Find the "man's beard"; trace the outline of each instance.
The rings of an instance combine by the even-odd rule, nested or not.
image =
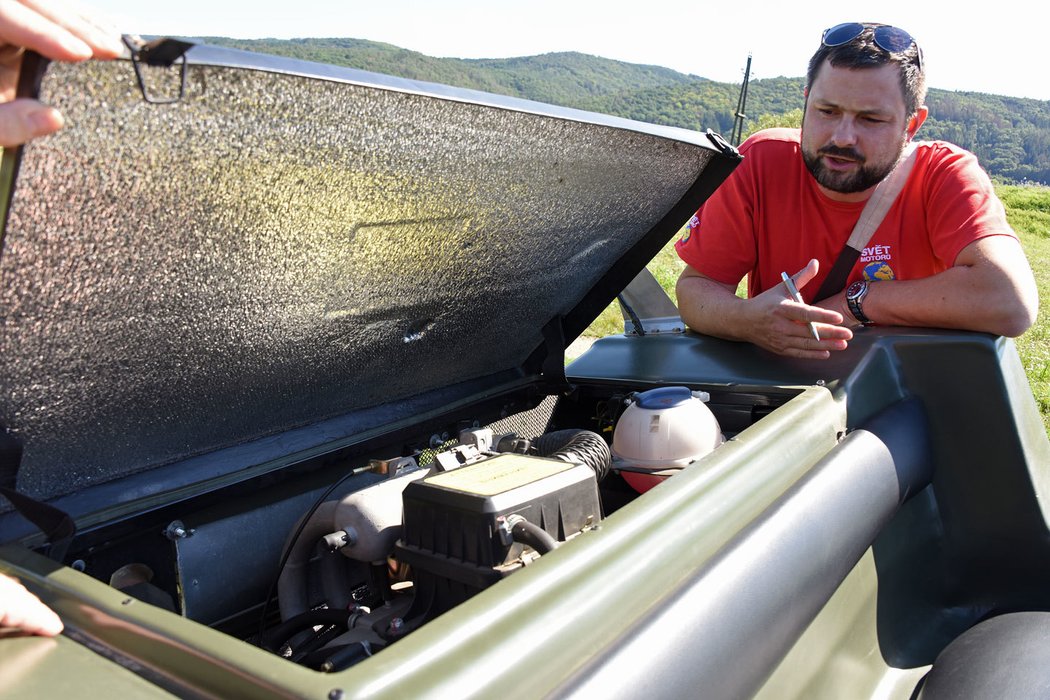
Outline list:
[[[802,153],[805,164],[818,183],[827,189],[838,193],[847,194],[862,192],[878,184],[891,172],[899,161],[905,145],[903,141],[895,158],[888,162],[870,163],[859,153],[851,148],[841,148],[828,144],[813,153],[802,147]],[[851,173],[833,171],[826,167],[821,160],[823,155],[847,158],[856,162],[857,166]]]

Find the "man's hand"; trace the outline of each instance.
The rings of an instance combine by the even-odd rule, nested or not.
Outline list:
[[[27,633],[45,636],[55,636],[63,630],[63,624],[59,617],[18,581],[0,573],[0,628],[13,628]]]
[[[33,100],[14,99],[22,53],[28,48],[48,58],[65,61],[80,61],[92,58],[106,59],[116,57],[124,50],[118,32],[90,13],[86,8],[61,0],[0,0],[0,103],[0,146],[8,147],[21,144],[33,138],[52,133],[63,126],[62,116],[57,110]]]
[[[677,294],[683,319],[693,330],[727,339],[748,341],[776,354],[809,359],[827,359],[832,351],[844,350],[852,336],[850,329],[843,326],[843,315],[839,312],[793,301],[783,285],[778,285],[751,299],[744,300],[735,297],[735,288],[705,277],[688,266],[678,281]],[[817,274],[818,262],[812,259],[809,264],[793,276],[797,287],[802,290]],[[813,338],[808,327],[809,322],[815,323],[820,341]]]
[[[750,327],[745,329],[746,337],[751,342],[775,353],[789,356],[816,359],[827,359],[832,351],[845,349],[853,333],[847,328],[842,327],[843,315],[839,312],[793,301],[783,285],[778,285],[747,301],[749,307],[745,316]],[[817,260],[811,260],[804,268],[792,276],[798,289],[803,289],[818,272]],[[813,322],[822,340],[818,341],[812,337],[808,325]]]

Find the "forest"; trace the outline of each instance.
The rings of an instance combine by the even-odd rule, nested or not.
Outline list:
[[[619,116],[642,121],[699,130],[709,128],[728,137],[732,132],[741,84],[717,82],[657,66],[633,64],[572,52],[500,59],[436,58],[383,43],[348,38],[241,40],[207,36],[206,43],[343,66],[418,80],[474,89]],[[948,140],[976,153],[982,165],[997,182],[1015,184],[1050,184],[1050,102],[980,93],[939,90],[931,86],[927,100],[930,116],[920,132],[920,138]],[[745,133],[765,119],[774,123],[785,114],[803,108],[803,77],[777,77],[749,81]]]

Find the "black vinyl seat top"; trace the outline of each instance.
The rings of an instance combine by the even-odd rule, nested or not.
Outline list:
[[[1000,615],[979,623],[955,639],[939,654],[918,695],[918,700],[980,699],[1041,700],[1050,698],[1050,612],[1018,612]]]

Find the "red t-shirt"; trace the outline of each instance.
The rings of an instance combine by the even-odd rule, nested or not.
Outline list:
[[[724,284],[735,285],[749,273],[749,297],[781,283],[781,271],[794,275],[814,257],[820,262],[819,274],[800,291],[809,303],[842,250],[866,202],[845,203],[832,200],[823,194],[802,160],[798,129],[770,129],[754,134],[739,148],[745,159],[693,217],[685,234],[675,245],[680,258],[700,273]],[[917,142],[915,165],[904,187],[852,270],[847,283],[864,278],[871,280],[914,279],[932,275],[951,267],[961,250],[974,241],[989,235],[1015,235],[1006,221],[1004,208],[994,193],[991,182],[972,154],[947,142]]]

